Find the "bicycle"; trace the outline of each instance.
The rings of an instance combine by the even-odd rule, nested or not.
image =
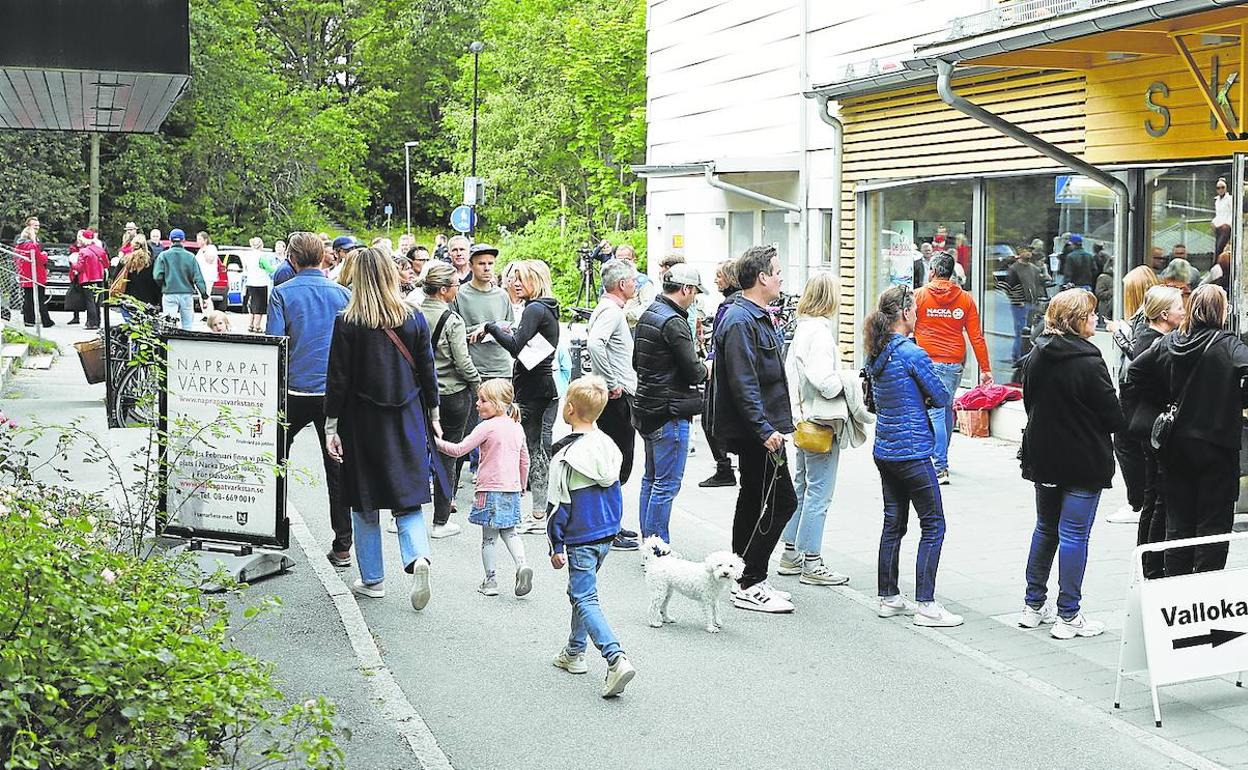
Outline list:
[[[161,379],[158,363],[163,356],[161,337],[165,331],[179,327],[175,321],[152,308],[132,304],[128,306],[129,318],[121,324],[113,326],[107,309],[120,303],[106,303],[100,337],[104,341],[107,359],[106,412],[109,428],[150,427],[156,425],[159,417],[158,408]]]

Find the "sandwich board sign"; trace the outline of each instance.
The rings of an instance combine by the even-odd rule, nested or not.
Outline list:
[[[289,547],[289,523],[286,511],[286,476],[272,470],[286,460],[286,386],[288,338],[259,335],[221,334],[177,330],[165,333],[165,382],[160,395],[160,430],[170,432],[169,460],[161,465],[161,509],[164,535],[187,538],[187,550],[196,552],[208,575],[220,565],[242,582],[284,570],[294,563],[286,556],[252,547]]]
[[[1121,706],[1121,678],[1129,672],[1146,670],[1153,701],[1155,725],[1162,726],[1157,687],[1240,672],[1237,685],[1242,687],[1244,670],[1248,670],[1248,567],[1235,568],[1148,580],[1143,579],[1142,558],[1145,553],[1168,550],[1177,546],[1216,544],[1248,540],[1248,533],[1234,533],[1157,543],[1138,547],[1132,555],[1133,574],[1121,647],[1115,694],[1115,709]]]

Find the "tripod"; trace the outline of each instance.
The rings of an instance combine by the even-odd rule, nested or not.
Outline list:
[[[578,267],[580,274],[580,282],[574,302],[574,307],[581,307],[592,308],[597,302],[599,292],[597,282],[594,260],[587,254],[582,253],[578,258]]]

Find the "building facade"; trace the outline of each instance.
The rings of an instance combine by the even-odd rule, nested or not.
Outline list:
[[[1016,380],[1016,352],[1027,344],[1006,286],[1012,264],[1028,260],[1048,274],[1050,296],[1065,282],[1063,253],[1081,243],[1098,264],[1093,283],[1105,316],[1121,316],[1121,276],[1142,263],[1159,269],[1183,256],[1205,279],[1218,258],[1216,182],[1224,178],[1235,201],[1231,258],[1222,278],[1234,296],[1241,293],[1243,181],[1235,158],[1245,147],[1248,79],[1241,75],[1248,10],[1242,2],[1069,0],[878,2],[867,11],[844,4],[761,2],[651,3],[650,136],[648,163],[651,254],[681,248],[690,261],[707,264],[738,254],[747,243],[779,242],[791,292],[814,270],[835,269],[843,281],[841,345],[855,359],[862,317],[884,287],[915,281],[914,262],[927,244],[953,252],[980,307],[997,382]],[[775,200],[770,202],[715,185],[724,181]],[[972,358],[965,372],[967,384],[978,378]],[[1028,307],[1029,321],[1044,308]]]

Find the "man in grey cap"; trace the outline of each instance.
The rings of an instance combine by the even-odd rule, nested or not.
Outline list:
[[[633,421],[645,443],[645,467],[641,484],[639,515],[642,539],[655,535],[670,545],[669,523],[673,502],[681,487],[688,453],[692,418],[702,412],[703,397],[699,386],[708,379],[709,366],[699,358],[689,325],[689,312],[699,293],[705,292],[699,272],[691,264],[674,264],[662,277],[662,294],[641,314],[635,329],[633,365],[637,377],[636,394],[633,406]]]

